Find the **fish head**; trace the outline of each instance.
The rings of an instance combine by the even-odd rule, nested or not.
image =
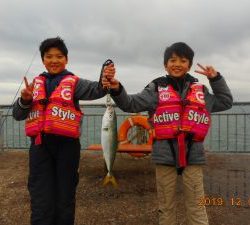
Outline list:
[[[110,127],[111,123],[112,125],[115,120],[116,122],[116,114],[114,109],[113,106],[107,106],[106,110],[103,117],[102,126],[105,127]]]

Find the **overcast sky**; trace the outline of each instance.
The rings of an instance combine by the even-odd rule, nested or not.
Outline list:
[[[233,1],[223,0],[100,0],[0,0],[0,74],[1,78],[0,87],[0,104],[10,104],[13,100],[25,73],[30,80],[39,73],[44,71],[38,50],[40,42],[46,38],[58,36],[64,39],[69,51],[69,60],[68,69],[83,78],[98,81],[102,64],[107,58],[111,58],[115,63],[117,71],[117,77],[123,84],[129,93],[135,93],[141,91],[152,79],[165,74],[163,63],[163,53],[166,47],[175,42],[182,41],[191,46],[195,52],[194,62],[191,73],[208,86],[208,82],[202,75],[194,73],[197,62],[206,65],[212,65],[225,77],[232,91],[235,101],[249,101],[250,79],[250,0],[244,0]]]

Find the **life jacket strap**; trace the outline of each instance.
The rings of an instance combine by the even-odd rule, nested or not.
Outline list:
[[[187,166],[186,151],[185,136],[187,135],[183,132],[180,132],[177,137],[178,143],[178,147],[179,153],[178,155],[179,167],[184,168]]]

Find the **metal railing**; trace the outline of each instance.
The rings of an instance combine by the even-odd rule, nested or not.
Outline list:
[[[212,124],[208,135],[205,141],[205,146],[208,150],[218,152],[250,152],[250,114],[246,113],[221,113],[219,114],[212,114]]]
[[[221,113],[217,114],[212,114],[212,125],[204,144],[207,150],[215,152],[250,152],[250,113]],[[24,121],[15,121],[12,116],[2,113],[0,116],[2,127],[0,134],[0,147],[4,149],[26,149],[29,147],[30,141],[25,135],[24,130]],[[98,105],[94,106],[91,106],[89,112],[85,112],[84,119],[83,118],[81,141],[82,149],[86,149],[90,144],[99,144],[101,139],[100,136],[101,126],[104,109],[104,105]],[[125,113],[121,112],[117,112],[118,126],[119,127],[123,120],[132,114]],[[90,111],[96,112],[94,114]]]

